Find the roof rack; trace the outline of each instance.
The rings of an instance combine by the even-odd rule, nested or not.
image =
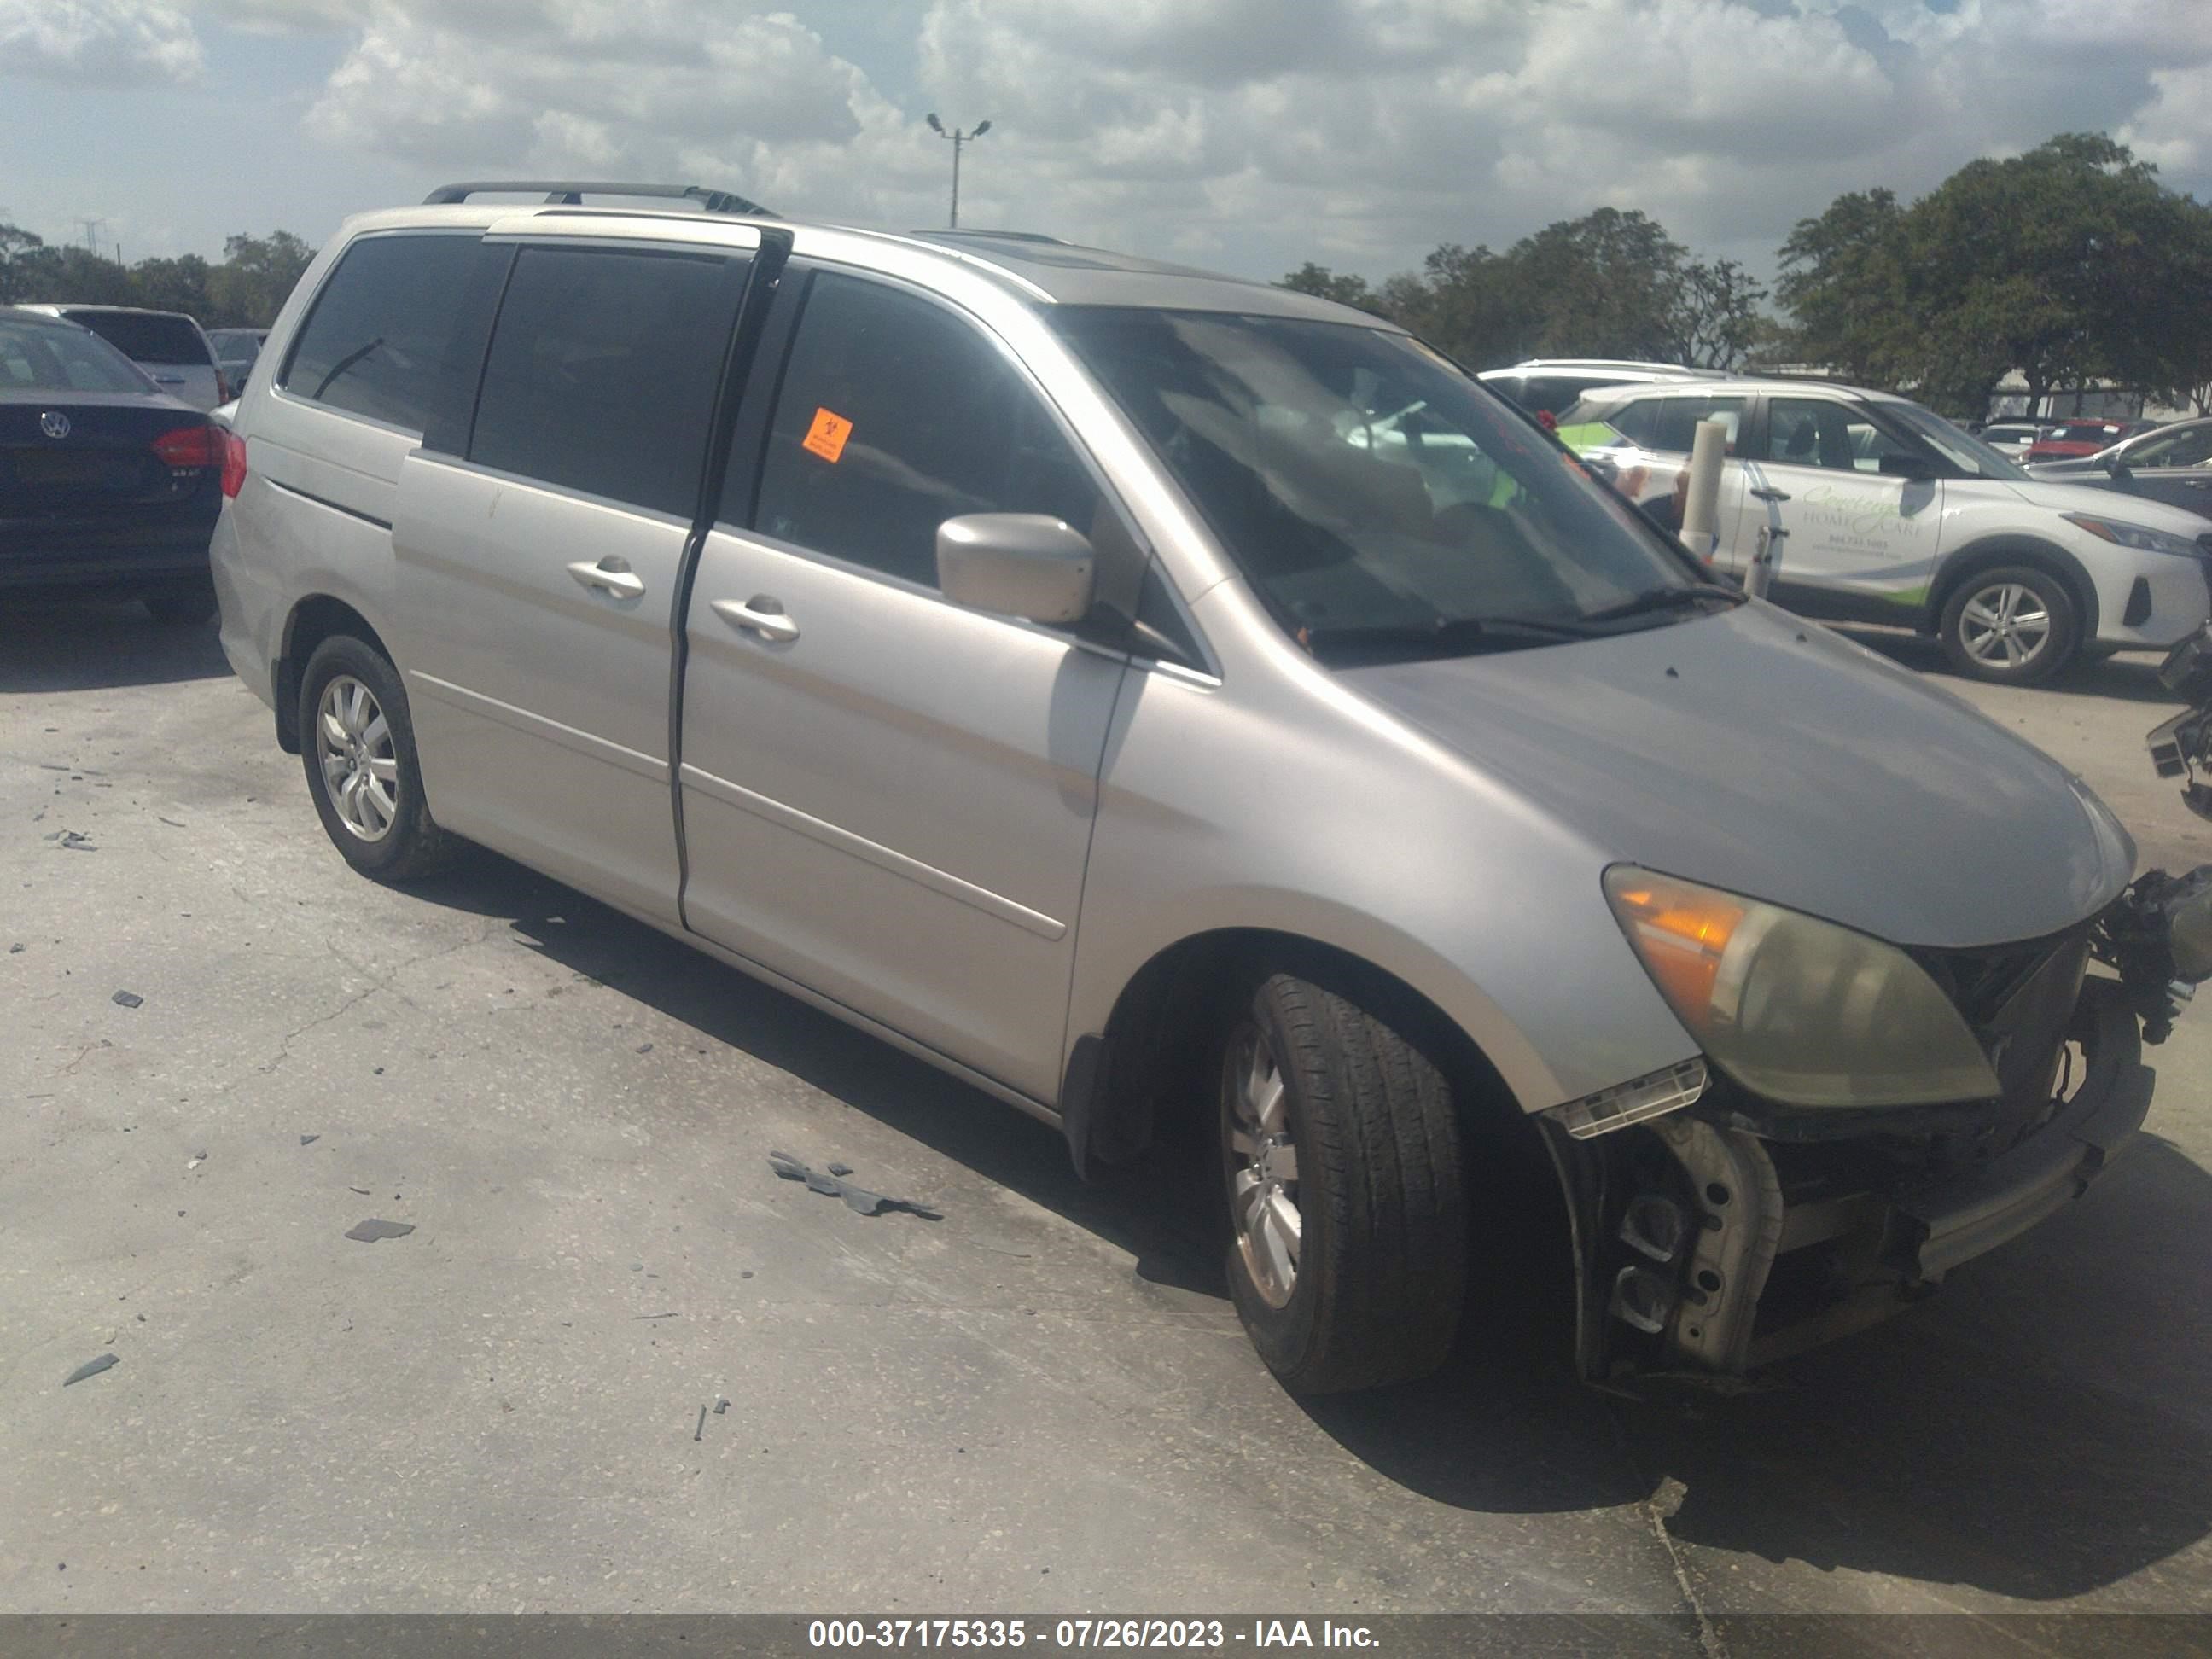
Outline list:
[[[696,200],[706,212],[773,218],[780,216],[773,211],[736,193],[702,186],[541,179],[462,182],[439,186],[424,198],[425,204],[455,204],[480,195],[544,192],[547,204],[581,205],[585,195]]]

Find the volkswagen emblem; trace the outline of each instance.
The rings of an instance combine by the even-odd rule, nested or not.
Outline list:
[[[47,438],[58,441],[67,438],[71,430],[71,423],[66,414],[57,410],[43,411],[40,417],[40,429]]]

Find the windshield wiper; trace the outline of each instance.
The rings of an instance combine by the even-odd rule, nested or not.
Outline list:
[[[1737,590],[1716,584],[1700,582],[1686,586],[1672,586],[1644,591],[1625,600],[1586,614],[1585,621],[1608,622],[1686,607],[1712,599],[1724,600],[1731,605],[1743,603],[1747,596]]]
[[[1310,624],[1297,630],[1298,641],[1316,655],[1340,647],[1389,649],[1401,647],[1434,654],[1468,654],[1485,650],[1511,650],[1544,641],[1578,640],[1592,637],[1592,631],[1575,623],[1528,617],[1506,616],[1492,617],[1441,617],[1431,623]]]

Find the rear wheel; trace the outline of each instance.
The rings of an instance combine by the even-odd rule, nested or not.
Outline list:
[[[376,649],[349,635],[325,639],[312,654],[302,674],[298,715],[301,753],[311,794],[326,832],[341,854],[356,870],[381,880],[404,882],[425,875],[448,862],[455,848],[454,838],[436,825],[427,807],[404,690],[393,667]]]
[[[1450,1085],[1417,1036],[1421,1023],[1411,998],[1377,980],[1339,989],[1280,972],[1268,976],[1231,1020],[1219,1052],[1220,1142],[1231,1232],[1228,1266],[1233,1298],[1249,1334],[1268,1366],[1292,1392],[1317,1394],[1365,1389],[1424,1376],[1443,1362],[1455,1332],[1466,1292],[1468,1240],[1458,1126]]]
[[[168,580],[143,592],[141,599],[155,621],[167,625],[183,626],[202,625],[212,619],[218,607],[212,580],[206,577],[186,577]]]
[[[1984,681],[2024,684],[2039,683],[2058,672],[2075,654],[2079,643],[2078,611],[2064,582],[2039,568],[1999,567],[1972,575],[1953,593],[1943,611],[1939,632],[1946,654],[1956,672]]]

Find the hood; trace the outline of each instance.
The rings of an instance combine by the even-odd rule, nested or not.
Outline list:
[[[2027,481],[1998,481],[2027,503],[2055,512],[2087,513],[2179,535],[2193,541],[2204,531],[2203,519],[2193,512],[2157,501],[2069,479],[2037,477]]]
[[[1607,856],[1815,915],[1898,944],[1955,949],[2016,942],[2055,933],[2087,918],[2119,894],[2133,872],[2134,843],[2087,787],[2042,752],[1871,651],[1765,605],[1751,604],[1677,624],[1599,640],[1485,656],[1341,670],[1340,679],[1449,746]]]

